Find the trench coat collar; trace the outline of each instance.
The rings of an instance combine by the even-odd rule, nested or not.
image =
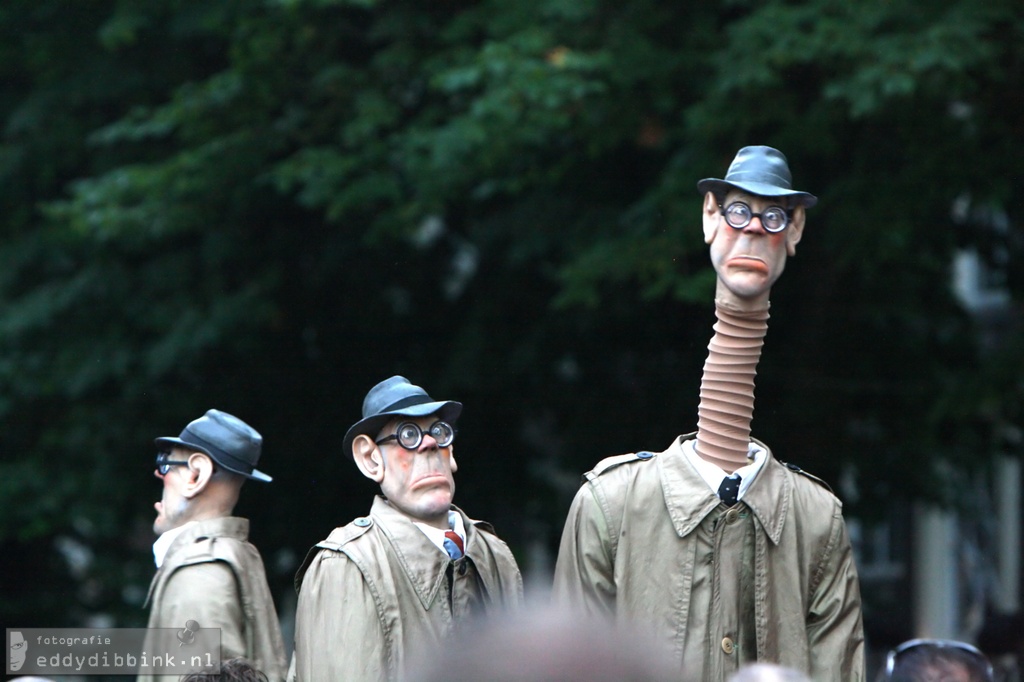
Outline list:
[[[168,549],[165,560],[182,548],[204,539],[212,537],[229,537],[243,542],[248,539],[249,529],[249,520],[239,517],[227,516],[198,521],[192,524],[177,537]]]
[[[384,497],[378,495],[374,499],[371,509],[370,516],[389,540],[401,567],[425,609],[429,609],[442,591],[449,566],[469,562],[478,565],[489,560],[484,543],[477,539],[477,522],[467,517],[461,509],[453,505],[449,508],[462,516],[466,533],[465,556],[454,562],[444,553],[405,515],[390,505]],[[487,590],[496,590],[498,586],[493,584],[492,571],[478,570],[477,574]]]
[[[249,520],[244,518],[229,516],[199,521],[192,523],[176,537],[165,554],[164,561],[152,579],[143,607],[148,606],[161,575],[169,570],[177,569],[178,562],[172,561],[172,557],[177,553],[184,550],[198,542],[209,538],[228,537],[244,542],[248,540],[249,528]],[[182,557],[186,562],[190,560],[189,554]]]
[[[695,436],[695,432],[678,437],[669,448],[657,457],[664,498],[675,530],[680,537],[684,537],[695,530],[708,514],[720,506],[720,500],[690,463],[682,450],[682,444]],[[773,543],[779,543],[788,511],[791,505],[792,483],[785,468],[775,460],[769,448],[757,439],[751,440],[766,450],[768,458],[757,477],[746,491],[740,503],[749,507]]]

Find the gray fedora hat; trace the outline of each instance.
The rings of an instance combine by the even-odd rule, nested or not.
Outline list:
[[[254,468],[261,457],[262,436],[245,422],[230,414],[211,408],[205,415],[189,423],[178,437],[162,437],[154,440],[157,447],[164,448],[177,446],[205,453],[213,459],[217,464],[230,471],[258,481],[268,482],[272,481],[272,477]]]
[[[792,179],[786,158],[779,150],[766,146],[748,146],[739,150],[730,166],[724,179],[708,178],[698,181],[697,188],[702,193],[726,194],[730,188],[737,188],[755,195],[770,197],[791,197],[804,206],[809,208],[817,203],[817,198],[813,194],[792,189]]]
[[[362,434],[375,436],[386,423],[396,416],[420,417],[437,414],[440,419],[454,425],[462,410],[462,403],[454,401],[435,401],[420,387],[412,384],[404,377],[395,375],[377,384],[367,393],[362,406],[362,419],[351,426],[345,435],[343,442],[343,451],[352,457],[352,444],[355,437]]]

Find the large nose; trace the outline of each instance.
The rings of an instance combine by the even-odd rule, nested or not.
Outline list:
[[[750,221],[743,229],[744,232],[749,232],[755,234],[766,234],[767,232],[764,228],[761,217],[759,216],[753,216]]]
[[[426,450],[434,450],[438,449],[438,444],[433,435],[428,432],[424,432],[422,438],[418,451],[419,452],[423,452]]]

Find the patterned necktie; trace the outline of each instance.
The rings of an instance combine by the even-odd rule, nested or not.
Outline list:
[[[738,494],[741,481],[741,477],[734,474],[733,476],[724,478],[718,490],[719,497],[726,505],[731,507],[737,503],[738,499]]]
[[[462,538],[452,530],[445,531],[445,539],[443,543],[445,549],[452,560],[458,560],[464,555],[464,546]]]

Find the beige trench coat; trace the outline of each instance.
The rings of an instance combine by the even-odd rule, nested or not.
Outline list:
[[[269,682],[280,682],[286,675],[285,648],[275,607],[267,582],[263,562],[256,548],[247,541],[249,526],[247,518],[224,517],[197,522],[185,529],[172,543],[161,567],[152,580],[146,604],[151,604],[148,627],[183,629],[188,620],[194,620],[203,628],[221,628],[221,659],[240,657],[248,659],[267,675]],[[152,676],[139,676],[140,682],[152,680]],[[179,676],[161,678],[177,680]]]
[[[295,578],[299,596],[296,617],[295,650],[290,673],[303,682],[373,682],[403,679],[408,660],[427,647],[436,655],[438,645],[464,618],[519,607],[523,598],[522,578],[512,553],[485,522],[470,520],[459,508],[451,507],[463,516],[467,537],[464,557],[454,562],[405,516],[379,496],[374,500],[370,514],[332,532],[328,538],[314,547]]]
[[[558,601],[624,622],[634,622],[653,628],[680,667],[685,680],[723,681],[741,665],[754,660],[775,662],[807,672],[816,682],[865,680],[861,603],[858,579],[839,500],[819,481],[770,457],[737,506],[728,509],[686,459],[681,446],[692,434],[678,438],[665,452],[627,455],[606,459],[588,474],[569,511],[556,566],[554,592]]]

